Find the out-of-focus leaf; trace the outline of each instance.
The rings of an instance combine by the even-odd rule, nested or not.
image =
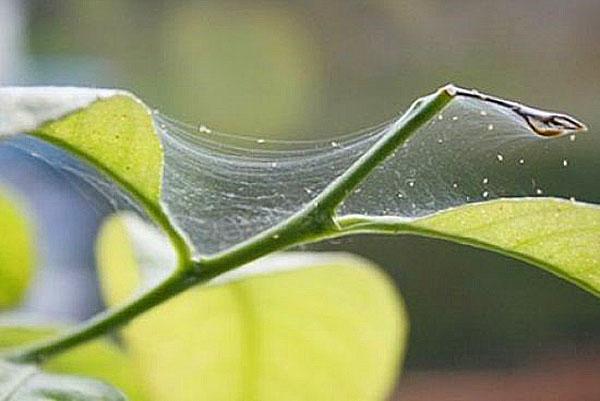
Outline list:
[[[24,213],[16,202],[0,193],[0,309],[12,306],[21,300],[28,285],[31,277],[34,258],[33,236],[30,224]]]
[[[146,401],[150,400],[147,394],[145,381],[137,367],[125,353],[116,346],[108,341],[102,340],[95,340],[58,355],[48,360],[42,366],[45,371],[53,373],[75,375],[88,377],[106,382],[122,391],[130,401]],[[16,326],[0,324],[0,350],[19,346],[56,335],[60,331],[52,328],[27,325]]]
[[[108,385],[98,381],[70,376],[56,375],[43,373],[34,365],[21,365],[0,361],[0,401],[7,401],[125,401],[126,399],[121,392]]]
[[[403,353],[407,329],[406,316],[401,302],[390,280],[371,264],[360,258],[338,254],[301,254],[294,253],[266,258],[225,275],[206,286],[193,288],[133,321],[123,332],[129,350],[148,378],[152,393],[156,400],[196,401],[202,399],[214,401],[242,401],[343,400],[380,401],[385,399],[395,380],[400,357]],[[133,247],[127,224],[117,217],[104,226],[99,239],[98,253],[104,290],[110,304],[123,300],[127,293],[137,287],[136,277],[141,271],[138,261],[150,259],[153,254],[139,255],[139,248]],[[157,249],[162,245],[159,241],[152,248]]]

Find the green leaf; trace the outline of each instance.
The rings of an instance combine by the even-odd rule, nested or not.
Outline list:
[[[159,200],[162,176],[163,155],[161,143],[156,133],[150,110],[135,97],[127,92],[114,90],[102,90],[87,88],[45,88],[0,88],[0,136],[21,133],[31,133],[72,152],[89,161],[118,180],[134,193],[140,196],[151,204],[157,205]]]
[[[394,287],[387,277],[365,260],[348,255],[296,253],[269,257],[222,276],[207,286],[194,288],[150,311],[128,325],[123,334],[130,353],[145,371],[155,399],[230,401],[347,400],[380,401],[386,398],[395,380],[400,356],[403,352],[407,329],[406,315]],[[146,273],[139,262],[160,253],[161,242],[145,248],[156,252],[141,255],[131,236],[141,233],[140,229],[131,230],[131,220],[115,217],[105,225],[100,235],[98,251],[103,287],[111,304],[123,301]]]
[[[116,346],[108,341],[102,340],[95,340],[70,350],[44,362],[43,369],[48,372],[89,377],[108,383],[126,394],[127,398],[133,401],[144,401],[149,400],[144,379],[133,361]],[[0,329],[0,350],[11,348],[34,342],[38,340],[51,337],[60,332],[57,328],[41,327],[29,325],[11,325],[1,324]]]
[[[43,373],[36,367],[32,365],[18,365],[0,361],[0,401],[48,401],[52,400],[61,401],[122,401],[126,400],[123,394],[117,390],[103,383],[88,379],[66,376],[53,375]]]
[[[12,306],[20,302],[29,283],[34,261],[34,254],[33,237],[30,223],[21,209],[13,199],[7,197],[0,193],[0,309]]]
[[[498,200],[469,205],[441,212],[429,217],[408,222],[404,219],[392,217],[347,216],[340,219],[340,224],[344,233],[405,233],[436,237],[501,253],[531,263],[567,280],[600,297],[600,207],[596,205],[550,198],[542,199],[523,198]]]

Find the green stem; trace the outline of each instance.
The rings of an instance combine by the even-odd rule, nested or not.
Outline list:
[[[280,249],[293,245],[314,241],[333,229],[336,225],[335,210],[366,177],[417,130],[433,118],[452,100],[456,93],[454,87],[449,85],[428,96],[421,98],[414,102],[390,130],[341,175],[331,183],[306,207],[280,224],[246,241],[219,254],[202,259],[197,266],[200,271],[207,269],[219,274]]]
[[[167,232],[179,254],[180,264],[174,274],[162,283],[133,301],[120,307],[101,314],[57,338],[3,355],[10,360],[20,362],[39,361],[69,349],[82,343],[105,334],[126,323],[148,310],[193,286],[207,281],[223,273],[250,262],[260,257],[291,246],[313,241],[339,233],[335,216],[335,209],[376,167],[388,157],[420,127],[429,121],[447,105],[456,94],[455,87],[447,86],[430,95],[417,100],[389,131],[310,203],[297,213],[274,227],[261,233],[246,241],[221,253],[195,261],[190,261],[189,254],[175,228],[171,226],[166,216],[142,198],[143,205],[150,209],[153,217]]]
[[[66,332],[57,338],[34,344],[2,355],[3,358],[14,362],[39,362],[51,356],[67,350],[73,347],[102,335],[126,323],[142,313],[182,292],[197,283],[197,279],[190,275],[189,271],[173,275],[159,285],[133,301],[122,306],[99,314],[85,323]]]
[[[394,123],[394,127],[355,162],[339,177],[335,180],[316,198],[315,203],[322,209],[328,211],[333,215],[337,207],[370,173],[421,127],[436,116],[452,99],[457,94],[454,86],[448,85],[428,96],[416,100],[404,114]]]

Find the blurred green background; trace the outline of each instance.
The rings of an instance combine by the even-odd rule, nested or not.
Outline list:
[[[127,88],[167,115],[196,124],[202,123],[225,132],[284,137],[329,137],[386,120],[406,107],[411,100],[449,82],[548,108],[573,112],[592,127],[600,125],[600,19],[600,2],[593,0],[493,1],[395,0],[367,1],[168,1],[148,0],[31,1],[3,0],[0,4],[0,25],[5,33],[0,41],[0,84],[67,84]],[[362,254],[384,266],[396,279],[409,307],[412,323],[407,373],[434,370],[515,369],[551,354],[571,359],[600,354],[600,304],[591,296],[543,272],[502,256],[429,239],[364,237],[319,245],[317,249],[340,249]],[[81,267],[90,267],[91,239],[88,245],[79,244]],[[84,230],[89,238],[102,214],[96,210]],[[588,150],[600,147],[600,139],[590,134]],[[86,299],[90,307],[78,317],[91,313],[98,306],[93,298]],[[591,171],[585,182],[598,182],[600,172]],[[597,160],[598,155],[591,151],[580,157]]]

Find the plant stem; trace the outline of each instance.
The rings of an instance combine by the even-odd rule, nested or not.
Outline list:
[[[416,100],[404,114],[400,117],[383,137],[378,141],[340,176],[329,185],[325,189],[315,200],[319,207],[328,211],[333,215],[338,205],[381,163],[421,127],[426,123],[434,118],[452,99],[457,94],[454,86],[448,85],[428,96]]]
[[[448,85],[428,96],[418,99],[411,106],[385,135],[357,160],[341,175],[326,187],[310,204],[288,219],[268,230],[219,254],[202,259],[198,264],[199,272],[207,269],[219,274],[285,247],[315,240],[335,227],[335,209],[372,171],[423,125],[435,117],[452,99],[456,94],[455,87]]]
[[[446,86],[432,94],[415,101],[387,133],[341,175],[331,183],[310,203],[297,213],[279,224],[221,253],[195,261],[190,260],[189,254],[176,230],[165,216],[142,198],[144,205],[151,209],[151,214],[167,232],[179,254],[180,264],[175,273],[162,283],[131,302],[98,315],[82,325],[71,330],[56,338],[2,355],[7,359],[17,362],[37,362],[107,333],[124,324],[143,313],[193,286],[207,281],[221,274],[268,254],[291,246],[313,241],[340,232],[336,225],[335,209],[376,167],[388,157],[419,128],[429,121],[447,105],[457,93],[453,86]]]
[[[28,347],[20,348],[15,351],[2,354],[2,358],[15,362],[40,362],[49,357],[104,334],[126,323],[135,317],[191,287],[197,283],[197,279],[188,273],[174,274],[166,280],[140,297],[120,307],[99,314],[83,324],[63,334],[57,338],[34,344]]]

